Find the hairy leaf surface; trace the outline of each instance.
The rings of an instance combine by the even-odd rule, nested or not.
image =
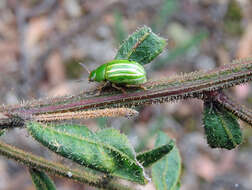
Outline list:
[[[125,59],[135,61],[143,65],[149,63],[162,52],[166,45],[166,40],[153,33],[149,27],[144,26],[131,35],[124,41],[123,42],[119,49],[117,54],[114,59]]]
[[[2,136],[5,132],[4,128],[3,130],[0,130],[0,136]]]
[[[167,144],[163,145],[149,151],[144,152],[140,153],[137,155],[137,159],[144,167],[148,167],[155,163],[155,162],[159,160],[169,153],[173,148],[174,147],[174,143],[172,140]]]
[[[53,151],[61,155],[89,168],[97,170],[108,174],[114,176],[120,177],[124,179],[136,182],[144,185],[147,181],[145,178],[143,167],[138,163],[135,157],[135,153],[126,136],[114,129],[107,129],[94,133],[84,126],[71,124],[59,125],[47,125],[34,122],[28,123],[28,130],[35,139]]]
[[[45,174],[44,172],[36,170],[37,169],[29,169],[30,174],[32,178],[32,180],[36,188],[36,190],[56,190],[56,188],[53,182],[50,178],[50,177]]]
[[[169,154],[168,154],[162,159],[154,164],[153,163],[152,170],[152,178],[156,188],[156,190],[178,190],[179,188],[179,182],[181,171],[181,160],[179,152],[176,146],[174,146],[174,147]],[[156,142],[156,147],[169,143],[172,140],[164,133],[159,131],[158,136]]]
[[[232,149],[239,145],[242,141],[242,133],[238,122],[236,118],[233,114],[229,112],[222,106],[219,103],[215,102],[205,102],[204,105],[204,116],[203,120],[205,131],[205,132],[209,146],[213,148],[219,148]]]

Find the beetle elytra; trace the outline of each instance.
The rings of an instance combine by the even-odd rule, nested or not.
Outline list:
[[[89,81],[104,82],[108,81],[112,83],[113,84],[118,84],[128,86],[137,86],[142,84],[146,82],[147,81],[146,74],[146,73],[142,65],[134,61],[124,60],[113,60],[111,61],[106,63],[100,66],[96,69],[92,71],[91,72],[89,76]]]

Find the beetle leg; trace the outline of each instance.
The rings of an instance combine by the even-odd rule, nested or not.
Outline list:
[[[105,88],[109,83],[109,81],[105,81],[107,82],[103,83],[99,86],[98,87],[98,92],[96,94],[98,97],[100,95],[104,87]]]
[[[112,87],[113,87],[118,90],[125,94],[126,92],[124,88],[123,90],[123,88],[118,86],[114,83],[112,83]]]
[[[126,87],[130,87],[143,88],[141,89],[146,90],[148,89],[144,86],[142,85],[133,85],[127,84]]]

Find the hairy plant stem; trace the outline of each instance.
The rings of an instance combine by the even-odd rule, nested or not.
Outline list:
[[[100,117],[105,117],[103,116],[110,117],[133,117],[138,115],[138,113],[136,110],[127,108],[111,108],[107,109],[92,110],[86,111],[80,111],[68,112],[60,113],[42,114],[38,115],[33,118],[34,119],[40,122],[60,121],[61,120],[81,119],[88,119]]]
[[[111,89],[104,91],[99,95],[97,95],[97,90],[85,92],[75,96],[57,98],[40,100],[33,101],[14,106],[4,106],[0,107],[0,111],[7,116],[9,120],[1,120],[0,116],[0,128],[12,127],[16,127],[19,123],[22,127],[22,120],[31,120],[39,115],[46,114],[71,112],[85,110],[85,111],[89,110],[109,108],[120,107],[128,107],[133,108],[139,105],[160,103],[183,99],[190,98],[197,98],[204,99],[204,94],[215,91],[217,91],[247,82],[252,80],[252,58],[249,59],[238,60],[231,63],[207,72],[195,72],[153,82],[148,82],[143,86],[148,90],[144,90],[141,88],[128,88],[127,93],[123,94],[121,92]],[[236,113],[238,117],[243,114]],[[17,124],[12,126],[11,122]],[[241,112],[239,108],[236,112]],[[20,117],[20,121],[16,120]]]
[[[228,110],[234,114],[236,116],[242,120],[246,122],[251,125],[252,125],[252,110],[246,107],[245,106],[238,103],[234,100],[229,97],[223,93],[218,94],[220,95],[214,97],[214,100],[218,102],[218,103],[222,105]]]
[[[4,143],[0,141],[0,154],[10,159],[12,159],[30,168],[35,168],[38,170],[43,171],[54,176],[55,175],[68,178],[76,181],[100,188],[104,189],[115,190],[132,190],[131,188],[121,185],[117,183],[113,180],[110,180],[106,175],[102,176],[97,174],[97,175],[90,172],[85,171],[81,170],[73,169],[68,168],[58,163],[55,163],[47,160],[41,157],[36,156],[32,154]]]

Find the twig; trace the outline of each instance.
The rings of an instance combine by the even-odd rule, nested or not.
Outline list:
[[[211,92],[217,91],[247,82],[252,80],[252,59],[235,61],[235,63],[226,65],[225,66],[205,73],[197,72],[185,75],[181,75],[174,78],[170,78],[153,82],[148,82],[143,86],[148,90],[127,88],[127,93],[121,94],[119,91],[113,90],[101,93],[100,96],[96,95],[97,90],[93,91],[85,92],[75,96],[41,100],[27,102],[21,105],[11,106],[4,106],[0,107],[0,112],[8,114],[10,118],[17,116],[25,120],[29,120],[36,115],[57,113],[74,112],[85,110],[85,111],[99,109],[121,107],[134,107],[140,105],[155,104],[190,98],[195,98],[204,99],[205,95]],[[0,121],[0,128],[6,126],[2,126]],[[240,115],[245,115],[241,113]],[[237,114],[238,118],[239,114]]]
[[[218,102],[222,105],[228,110],[238,117],[242,120],[246,122],[251,125],[252,125],[252,110],[248,108],[243,105],[239,104],[239,103],[232,99],[228,96],[221,92],[217,94],[219,95],[214,96],[214,100]]]
[[[109,183],[106,175],[103,176],[82,170],[82,171],[75,169],[71,169],[62,165],[62,164],[52,162],[45,159],[41,157],[36,156],[30,153],[25,152],[22,150],[6,144],[2,142],[0,142],[0,155],[2,155],[10,159],[12,159],[30,168],[35,168],[38,170],[40,170],[52,175],[57,175],[59,176],[68,178],[79,182],[100,188],[111,190],[132,190],[131,188],[121,185],[113,181],[109,180]]]
[[[138,115],[138,113],[136,110],[127,108],[111,108],[109,109],[103,109],[95,110],[83,111],[69,112],[61,113],[43,114],[32,117],[31,119],[34,120],[41,122],[59,121],[63,120],[80,119],[89,119],[101,117],[134,117]]]

